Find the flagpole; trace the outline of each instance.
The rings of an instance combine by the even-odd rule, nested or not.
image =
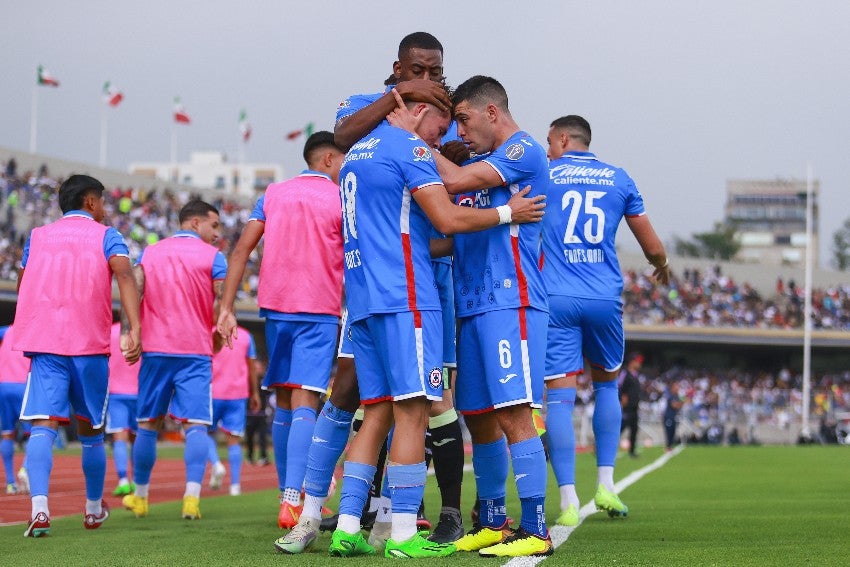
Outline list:
[[[107,141],[108,119],[108,104],[105,104],[102,109],[101,123],[100,155],[99,164],[101,168],[106,168],[107,152]]]
[[[33,88],[32,102],[31,107],[31,119],[30,142],[29,149],[30,153],[36,153],[37,119],[38,88],[36,84]]]
[[[813,175],[811,162],[807,166],[806,205],[806,239],[805,262],[804,299],[804,330],[803,363],[802,406],[802,420],[800,438],[807,441],[812,438],[809,424],[811,387],[811,334],[812,330],[811,311],[813,259],[813,203],[814,199],[813,188]]]

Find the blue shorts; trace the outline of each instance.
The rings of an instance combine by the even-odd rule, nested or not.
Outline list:
[[[89,423],[93,429],[103,428],[106,413],[108,384],[108,355],[67,356],[33,352],[31,370],[26,386],[21,414],[21,420],[55,420],[61,423],[68,423],[70,419],[70,406],[73,406],[74,414],[78,419]]]
[[[211,377],[211,357],[203,356],[184,356],[143,353],[139,376],[138,403],[138,421],[152,421],[165,416],[168,412],[175,420],[209,425],[212,424]]]
[[[328,388],[339,328],[337,323],[324,323],[304,321],[286,321],[266,318],[265,326],[266,340],[269,359],[268,369],[262,385],[266,389],[281,387],[309,390],[324,393]]]
[[[128,394],[110,394],[108,402],[107,410],[106,433],[116,433],[124,431],[137,431],[137,396]]]
[[[227,434],[238,437],[243,437],[246,423],[247,402],[247,398],[241,399],[213,399],[213,424],[210,428],[210,433],[215,432],[218,425]]]
[[[584,356],[592,366],[611,372],[618,370],[622,365],[624,354],[624,332],[622,318],[622,303],[616,299],[592,299],[553,295],[549,297],[550,313],[545,375],[547,380],[581,373],[584,368]]]
[[[0,430],[4,434],[9,434],[14,433],[16,425],[20,417],[26,383],[0,383]]]
[[[452,270],[451,264],[432,262],[433,269],[441,305],[443,326],[443,367],[456,367],[456,324]]]
[[[456,408],[464,414],[477,414],[512,405],[529,404],[533,407],[542,407],[544,367],[548,313],[527,307],[492,311],[461,319],[458,334],[459,351],[458,362],[458,373],[454,386]]]
[[[442,322],[440,311],[423,311],[372,315],[351,325],[361,403],[367,404],[390,400],[396,401],[423,396],[431,400],[442,400],[443,378],[441,355],[442,340],[441,333]]]
[[[347,309],[344,309],[341,321],[341,330],[339,340],[339,345],[337,353],[338,358],[354,358],[350,327]]]

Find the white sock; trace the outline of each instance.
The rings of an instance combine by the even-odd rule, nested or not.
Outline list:
[[[615,493],[613,477],[614,471],[614,466],[598,466],[598,484],[601,485],[609,491]]]
[[[416,535],[417,531],[416,520],[418,514],[402,513],[392,513],[392,524],[391,539],[398,543],[406,541]]]
[[[102,515],[102,500],[91,500],[87,499],[86,501],[85,508],[86,514],[92,514],[98,516]]]
[[[201,483],[195,482],[187,482],[185,491],[184,496],[190,496],[194,497],[199,498],[201,493]]]
[[[135,495],[142,498],[147,498],[148,496],[150,483],[146,484],[136,484]]]
[[[300,491],[296,489],[292,488],[285,488],[282,496],[284,501],[294,506],[298,506],[300,503]]]
[[[369,512],[372,513],[377,511],[379,507],[380,497],[374,497],[370,499],[370,501]]]
[[[123,477],[119,479],[118,487],[119,486],[125,486],[129,484],[129,481],[127,477]]]
[[[390,523],[391,519],[391,501],[389,497],[385,496],[382,496],[376,500],[378,500],[378,512],[376,518],[376,522]]]
[[[561,511],[566,511],[570,505],[574,505],[577,509],[580,508],[580,503],[575,488],[575,484],[569,484],[567,485],[563,485],[559,487],[561,507]]]
[[[301,516],[303,518],[321,519],[321,509],[323,504],[324,498],[308,495],[310,494],[305,494],[304,504]]]
[[[48,497],[45,495],[41,495],[37,496],[32,496],[31,499],[32,512],[31,519],[34,519],[38,513],[43,512],[49,517],[48,501]]]
[[[338,519],[337,528],[348,534],[355,534],[360,532],[360,518],[349,514],[340,514]]]

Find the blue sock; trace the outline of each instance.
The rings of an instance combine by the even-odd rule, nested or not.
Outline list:
[[[186,482],[193,482],[202,483],[207,461],[208,449],[209,445],[206,425],[193,425],[186,430],[185,437],[185,445],[184,460],[186,468]]]
[[[208,435],[208,453],[207,458],[212,465],[220,461],[217,451],[217,445],[215,439],[213,435]]]
[[[346,514],[360,518],[376,471],[376,467],[371,465],[361,463],[345,461],[344,466],[344,470],[339,509],[339,514]]]
[[[149,484],[151,473],[157,458],[156,443],[158,434],[156,430],[149,430],[139,427],[136,439],[134,443],[132,452],[134,465],[133,472],[134,480],[135,484]]]
[[[336,464],[344,449],[349,436],[350,427],[355,414],[336,408],[329,399],[325,404],[316,422],[313,437],[322,441],[312,443],[309,450],[305,477],[304,481],[306,494],[317,497],[323,497],[327,495]]]
[[[417,514],[423,498],[427,471],[424,459],[422,462],[413,464],[391,464],[387,466],[386,476],[388,480],[393,513]]]
[[[115,440],[113,444],[113,457],[114,463],[119,480],[127,477],[129,455],[128,454],[128,445],[126,441]]]
[[[551,464],[559,486],[575,484],[575,463],[576,459],[575,446],[575,436],[572,417],[576,395],[576,388],[551,388],[546,391],[547,401],[546,428],[548,435],[548,444]]]
[[[546,525],[544,504],[548,469],[547,471],[545,452],[540,437],[535,435],[534,437],[515,443],[510,446],[511,459],[522,510],[521,527],[530,533],[545,537],[549,534]]]
[[[31,435],[27,447],[27,470],[30,482],[30,491],[32,496],[48,496],[49,479],[53,464],[52,453],[53,444],[57,436],[57,431],[47,427],[36,426],[32,428]]]
[[[241,446],[237,443],[232,445],[228,445],[228,460],[230,467],[231,484],[240,484],[242,461]]]
[[[617,451],[619,445],[622,411],[619,398],[618,385],[616,379],[606,382],[594,382],[595,407],[592,422],[596,445],[597,461],[597,466],[614,466]]]
[[[476,478],[479,495],[480,507],[480,522],[482,526],[495,528],[503,526],[506,520],[506,509],[505,505],[506,489],[506,483],[508,472],[508,453],[506,440],[503,438],[492,443],[486,444],[473,444],[473,466]]]
[[[6,475],[6,484],[14,484],[16,480],[13,461],[14,453],[14,440],[10,439],[3,439],[0,442],[0,455],[2,455],[2,459]]]
[[[287,463],[284,488],[297,490],[300,494],[304,481],[307,464],[307,458],[316,422],[316,411],[309,407],[298,407],[292,413],[292,422],[287,449]]]
[[[82,446],[82,468],[85,476],[86,496],[88,500],[100,500],[103,495],[103,491],[106,469],[106,452],[104,442],[104,433],[91,436],[77,436]]]
[[[273,450],[275,461],[276,470],[278,478],[279,489],[282,493],[285,487],[285,482],[287,466],[287,448],[290,431],[292,423],[292,414],[291,410],[276,408],[272,428],[272,432]]]

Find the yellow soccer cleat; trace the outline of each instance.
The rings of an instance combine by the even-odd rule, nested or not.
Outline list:
[[[550,537],[543,538],[525,531],[521,526],[515,533],[500,543],[480,550],[478,556],[485,557],[527,557],[548,556],[554,554],[554,547]]]
[[[557,525],[569,527],[574,527],[578,525],[579,521],[579,514],[576,506],[571,504],[567,509],[562,512],[556,521]]]
[[[461,538],[454,542],[457,551],[477,551],[500,543],[513,533],[506,521],[503,526],[499,528],[484,527],[480,526],[475,528]]]
[[[594,498],[594,502],[598,510],[606,511],[610,517],[628,517],[628,506],[623,503],[617,495],[609,491],[603,486],[599,484],[596,494]]]
[[[122,505],[127,509],[133,512],[136,517],[143,517],[147,516],[149,508],[148,499],[147,497],[140,497],[134,494],[130,494],[122,498]]]
[[[192,520],[201,519],[201,514],[199,508],[200,499],[198,497],[190,496],[184,496],[182,510],[182,518]]]

